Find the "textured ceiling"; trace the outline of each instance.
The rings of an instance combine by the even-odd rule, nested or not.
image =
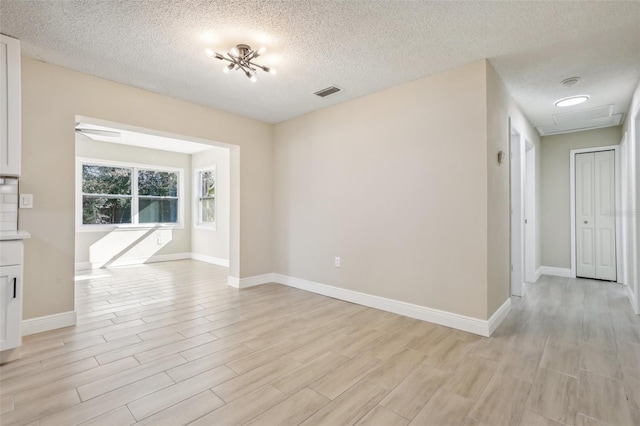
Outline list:
[[[189,0],[121,1],[52,1],[0,0],[0,31],[22,40],[23,54],[38,59],[141,88],[273,123],[481,59],[489,58],[520,105],[536,126],[552,123],[553,101],[570,92],[591,93],[592,99],[584,107],[614,103],[615,112],[628,108],[632,90],[640,77],[640,2],[417,2],[368,0],[364,1],[193,1]],[[207,46],[222,53],[239,42],[269,49],[259,62],[278,69],[278,76],[259,74],[255,85],[237,71],[229,75],[221,73],[222,63],[203,55]],[[334,83],[345,91],[323,99],[311,94]],[[584,79],[568,92],[558,81],[576,75]]]

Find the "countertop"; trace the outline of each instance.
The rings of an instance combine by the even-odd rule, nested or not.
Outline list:
[[[31,236],[28,232],[21,230],[17,230],[19,231],[0,231],[0,241],[17,240],[27,239],[31,237]]]

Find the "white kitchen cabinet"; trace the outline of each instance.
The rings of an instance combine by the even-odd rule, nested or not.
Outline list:
[[[21,156],[21,117],[20,42],[16,39],[0,34],[0,176],[20,176]]]
[[[14,240],[10,241],[0,241],[0,363],[11,358],[10,350],[17,348],[21,345],[21,332],[22,310],[23,288],[22,270],[23,258],[23,244],[21,240]]]

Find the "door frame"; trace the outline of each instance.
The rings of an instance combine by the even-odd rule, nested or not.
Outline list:
[[[509,143],[509,165],[510,187],[509,191],[510,225],[510,292],[512,296],[524,296],[524,222],[523,217],[524,203],[523,190],[524,183],[522,177],[523,173],[522,154],[524,150],[522,134],[518,129],[511,125]]]
[[[575,185],[575,155],[579,154],[596,152],[614,150],[614,157],[615,207],[614,213],[616,217],[615,223],[616,233],[616,278],[618,283],[624,284],[623,271],[622,267],[623,263],[621,242],[622,238],[621,227],[621,221],[618,214],[621,210],[621,181],[620,176],[621,166],[619,145],[605,146],[570,150],[570,215],[571,223],[570,227],[571,235],[571,277],[576,279],[576,213],[575,204],[576,200]]]
[[[535,269],[536,259],[536,207],[535,184],[536,173],[535,164],[535,145],[526,138],[525,134],[516,127],[510,118],[509,130],[509,223],[510,243],[509,247],[510,261],[510,272],[509,276],[510,294],[514,296],[523,296],[525,291],[525,282],[535,282],[537,278]]]
[[[534,144],[525,139],[525,157],[524,162],[525,166],[524,175],[524,181],[525,185],[523,197],[524,197],[524,216],[525,220],[524,229],[524,281],[533,283],[537,280],[536,271],[537,256],[536,243],[537,222],[536,205],[536,158],[537,152]]]

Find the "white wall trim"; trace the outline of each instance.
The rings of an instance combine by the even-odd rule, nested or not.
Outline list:
[[[638,307],[638,301],[634,292],[631,285],[627,285],[627,289],[628,297],[630,301],[632,308],[636,315],[640,315],[640,311]]]
[[[203,255],[198,253],[181,253],[158,255],[147,257],[120,259],[111,263],[107,260],[92,262],[79,262],[75,264],[75,270],[78,271],[103,268],[108,263],[109,263],[108,267],[123,266],[127,266],[141,264],[178,260],[192,259],[224,267],[229,267],[229,260],[210,256]]]
[[[487,337],[491,335],[498,327],[507,316],[511,310],[511,298],[508,298],[491,316],[488,321],[488,335]]]
[[[575,230],[576,224],[575,213],[575,202],[576,198],[575,189],[575,154],[614,150],[614,158],[615,206],[616,212],[621,212],[621,191],[620,174],[621,170],[620,157],[620,145],[605,146],[570,150],[570,215],[571,223],[570,227],[571,237],[571,273],[570,277],[576,278],[576,239]],[[623,283],[622,270],[622,254],[620,251],[620,243],[622,236],[620,218],[616,216],[615,224],[616,230],[616,242],[617,282]]]
[[[153,255],[155,256],[133,258],[117,259],[114,261],[106,260],[91,262],[79,262],[75,264],[75,270],[78,271],[103,268],[104,267],[109,267],[126,266],[150,263],[179,260],[191,259],[191,253],[173,253],[175,254]]]
[[[570,277],[575,277],[575,272],[568,268],[559,268],[555,267],[541,266],[538,271],[542,275],[547,275],[563,277],[572,278]]]
[[[537,282],[541,276],[542,274],[542,267],[538,267],[535,272],[534,276],[534,280],[533,283]]]
[[[269,273],[245,278],[241,278],[239,281],[239,288],[245,288],[274,282],[274,273]]]
[[[495,329],[504,318],[510,309],[510,299],[488,320],[484,320],[395,300],[354,291],[279,274],[272,274],[274,282],[334,298],[386,311],[413,318],[454,328],[487,337],[491,335],[491,326]]]
[[[203,255],[198,253],[192,253],[194,252],[190,253],[190,258],[196,260],[224,267],[229,267],[229,260],[210,256]]]
[[[228,286],[236,288],[240,288],[240,279],[229,275],[228,278]]]
[[[25,336],[52,330],[76,325],[76,311],[69,311],[56,314],[23,320],[21,323],[21,330],[22,336]]]

